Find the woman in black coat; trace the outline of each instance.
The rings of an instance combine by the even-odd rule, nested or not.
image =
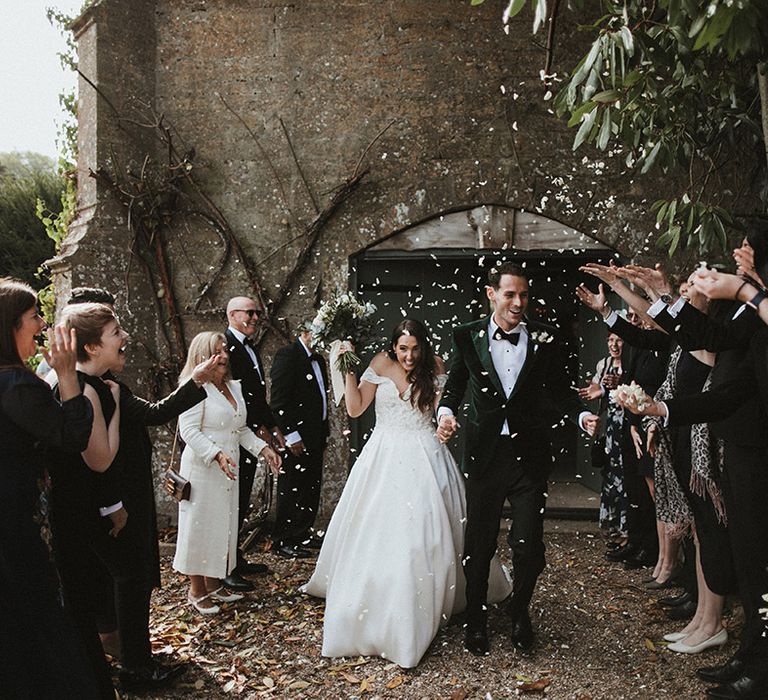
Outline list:
[[[0,621],[0,686],[3,697],[11,699],[98,698],[96,683],[76,633],[60,604],[57,577],[41,535],[39,480],[43,479],[46,468],[46,447],[78,454],[86,448],[91,433],[92,415],[90,404],[82,396],[75,372],[75,338],[58,329],[52,334],[48,362],[59,373],[62,403],[55,400],[49,386],[27,369],[25,362],[37,352],[36,338],[46,327],[38,313],[35,292],[21,281],[0,278]]]

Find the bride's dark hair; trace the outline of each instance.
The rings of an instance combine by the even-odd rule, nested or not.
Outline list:
[[[412,405],[417,406],[420,411],[425,412],[431,410],[436,394],[434,383],[437,365],[434,352],[428,332],[422,323],[414,319],[406,318],[395,327],[392,334],[389,348],[387,352],[390,359],[396,361],[396,354],[394,348],[400,338],[404,335],[412,336],[416,339],[419,351],[418,358],[414,368],[407,376],[409,383],[413,385],[410,400]]]

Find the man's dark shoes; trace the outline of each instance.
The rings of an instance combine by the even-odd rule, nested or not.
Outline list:
[[[283,545],[276,548],[273,547],[272,551],[279,556],[286,558],[296,559],[299,558],[309,558],[313,556],[309,550],[298,547],[298,546]]]
[[[668,607],[676,607],[688,602],[695,601],[697,597],[695,593],[690,591],[685,591],[678,595],[661,598],[657,601],[659,604]]]
[[[658,557],[643,549],[635,551],[635,554],[625,560],[624,568],[628,570],[632,570],[651,566],[655,564]]]
[[[744,666],[744,662],[738,657],[733,657],[721,665],[708,667],[704,667],[697,669],[696,673],[698,677],[705,681],[719,683],[723,684],[732,682],[741,676]]]
[[[465,633],[465,638],[464,643],[465,649],[474,655],[481,656],[488,654],[490,650],[489,640],[486,625],[480,627],[467,625]]]
[[[690,619],[695,615],[697,607],[697,603],[692,600],[671,608],[667,612],[667,617],[671,620],[680,621]]]
[[[150,690],[164,686],[172,682],[186,671],[186,664],[164,665],[153,660],[149,666],[135,670],[121,669],[119,673],[119,681],[124,690],[134,692],[146,690]]]
[[[765,700],[768,696],[768,678],[763,671],[759,677],[756,675],[742,675],[734,681],[730,683],[707,689],[707,697],[719,700]]]
[[[239,560],[234,572],[240,576],[255,575],[262,575],[269,574],[272,572],[267,565],[262,563],[252,563],[245,560]]]
[[[526,610],[519,614],[513,624],[511,637],[513,645],[517,650],[527,654],[533,649],[534,635],[529,613]]]
[[[233,591],[250,591],[254,589],[254,584],[233,571],[226,577],[222,579],[222,584],[229,589]]]
[[[620,562],[628,560],[638,552],[637,548],[633,545],[628,544],[606,553],[605,556],[607,560],[615,562]]]

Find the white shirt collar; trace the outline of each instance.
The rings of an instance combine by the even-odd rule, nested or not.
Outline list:
[[[241,344],[244,344],[244,341],[246,338],[245,334],[238,330],[230,326],[228,329]]]
[[[297,339],[305,351],[308,357],[311,357],[313,353],[313,350],[307,347],[303,340],[300,337]]]

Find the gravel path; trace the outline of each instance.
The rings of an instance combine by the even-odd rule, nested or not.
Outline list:
[[[538,639],[534,653],[527,659],[513,651],[508,639],[505,614],[498,610],[490,611],[491,655],[479,659],[462,650],[462,627],[457,621],[442,630],[417,669],[404,670],[381,659],[324,659],[320,655],[323,603],[298,593],[296,588],[310,576],[313,561],[286,561],[269,554],[253,557],[269,563],[274,575],[255,579],[257,591],[212,619],[204,619],[185,603],[186,586],[169,567],[170,557],[164,557],[164,589],[154,598],[153,625],[155,651],[192,662],[183,680],[156,698],[427,698],[500,700],[517,696],[546,697],[555,700],[618,700],[634,698],[705,698],[704,685],[693,677],[696,667],[724,661],[736,647],[732,638],[724,648],[691,657],[665,651],[661,636],[679,628],[668,621],[656,600],[670,591],[647,593],[640,582],[649,571],[628,572],[604,559],[604,540],[593,524],[547,522],[547,563],[531,608]],[[730,631],[739,627],[737,611],[726,619]],[[501,535],[501,558],[507,563],[510,555]]]

